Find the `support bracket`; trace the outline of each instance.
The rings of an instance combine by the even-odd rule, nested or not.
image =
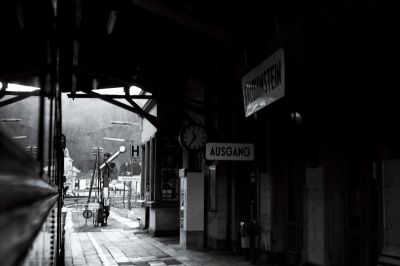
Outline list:
[[[14,97],[3,101],[0,101],[0,107],[3,107],[10,104],[20,101],[32,96],[39,96],[40,90],[36,90],[38,91],[26,92],[21,93]],[[7,93],[4,95],[8,95]]]

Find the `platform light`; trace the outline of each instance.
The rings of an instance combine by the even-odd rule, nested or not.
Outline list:
[[[25,18],[24,11],[21,4],[18,4],[17,7],[17,13],[18,23],[21,29],[23,30],[25,27]]]
[[[115,88],[109,88],[95,89],[92,91],[102,95],[125,95],[124,88],[122,87],[113,87]],[[141,92],[142,94],[142,90],[140,87],[134,86],[130,86],[129,91],[130,95],[140,95]],[[151,95],[151,93],[146,92],[145,95]]]
[[[13,136],[10,138],[15,139],[24,139],[28,137],[26,136]]]
[[[39,87],[27,86],[16,84],[9,83],[7,89],[7,91],[20,92],[30,92],[41,89]]]
[[[294,110],[291,114],[291,118],[297,126],[298,125],[302,125],[303,121],[303,118],[301,114],[295,111]]]
[[[117,18],[118,11],[113,10],[113,11],[110,12],[107,23],[106,29],[108,34],[111,34],[113,32]]]
[[[142,123],[138,122],[122,121],[110,121],[111,124],[118,125],[130,126],[135,125],[139,126],[139,130],[142,131]]]
[[[113,141],[126,142],[127,140],[119,138],[104,137],[102,138],[105,140],[109,140]]]
[[[0,119],[0,122],[17,122],[21,121],[21,119],[15,118],[3,118],[5,119]]]
[[[139,125],[140,127],[141,123],[137,122],[123,121],[110,121],[111,124],[120,125]]]

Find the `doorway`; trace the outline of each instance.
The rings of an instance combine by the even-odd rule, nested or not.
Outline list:
[[[379,196],[382,189],[380,171],[380,165],[374,162],[370,151],[365,148],[369,145],[359,145],[350,152],[348,152],[347,169],[347,175],[345,175],[344,188],[345,236],[344,240],[345,260],[345,265],[376,265],[379,254],[380,233],[379,218],[380,220]]]
[[[285,144],[285,152],[286,156],[285,163],[285,182],[284,186],[285,190],[285,224],[284,233],[286,256],[286,261],[291,264],[299,264],[301,260],[302,249],[303,245],[303,189],[305,176],[304,143],[303,133],[299,132],[294,132],[288,135]]]

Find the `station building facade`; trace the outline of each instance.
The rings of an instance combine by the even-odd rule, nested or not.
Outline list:
[[[255,220],[258,224],[257,245],[261,258],[272,261],[284,261],[294,264],[325,265],[395,265],[400,259],[400,214],[398,209],[400,180],[399,123],[396,118],[399,111],[398,92],[387,88],[394,81],[390,74],[386,81],[378,78],[382,71],[370,68],[371,65],[381,65],[385,62],[374,53],[370,53],[368,65],[362,58],[367,52],[382,47],[376,42],[365,43],[368,39],[365,31],[353,37],[350,28],[343,28],[343,33],[329,27],[325,35],[317,34],[316,23],[298,18],[295,20],[283,19],[271,36],[249,41],[245,50],[213,50],[209,67],[206,75],[189,77],[179,95],[202,103],[202,111],[181,110],[162,102],[148,104],[146,111],[157,116],[159,121],[174,131],[175,135],[157,129],[144,119],[142,145],[144,170],[142,180],[145,203],[147,228],[154,235],[177,234],[182,230],[182,208],[181,177],[191,178],[189,173],[198,173],[204,181],[202,202],[198,205],[203,209],[203,227],[192,234],[186,234],[186,246],[214,250],[231,250],[242,253],[240,223]],[[205,148],[195,152],[186,150],[179,143],[179,132],[185,125],[194,122],[206,127],[208,143],[252,144],[254,148],[254,160],[208,160]],[[246,116],[247,107],[250,102],[268,94],[278,82],[284,83],[284,93]],[[283,67],[278,63],[270,70],[262,64],[278,51],[282,51]],[[263,88],[261,93],[248,94],[251,86]],[[260,77],[244,82],[254,70]],[[339,43],[344,38],[349,39],[349,47]]]

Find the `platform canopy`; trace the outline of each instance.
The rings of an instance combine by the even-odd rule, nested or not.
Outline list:
[[[245,36],[251,36],[262,24],[253,23],[260,14],[268,18],[271,10],[260,11],[261,4],[250,4],[246,1],[179,0],[175,1],[143,0],[47,0],[40,1],[24,0],[5,0],[0,3],[1,58],[0,71],[0,81],[32,86],[40,86],[40,77],[49,71],[55,72],[63,92],[70,92],[137,85],[145,91],[167,93],[177,90],[190,76],[206,76],[205,68],[210,66],[213,56],[220,49],[234,49],[240,47]]]
[[[337,88],[346,86],[345,100],[352,90],[356,98],[365,91],[364,85],[372,87],[381,83],[395,81],[400,68],[396,65],[399,45],[394,33],[400,26],[400,20],[397,15],[399,8],[376,0],[366,1],[310,1],[293,3],[286,1],[170,0],[3,0],[0,4],[0,82],[42,87],[47,95],[57,83],[61,91],[69,93],[71,97],[99,97],[94,90],[108,88],[137,86],[143,90],[139,94],[130,98],[176,100],[176,95],[181,95],[188,81],[194,77],[215,87],[222,83],[227,88],[240,83],[241,77],[281,47],[285,50],[285,60],[289,61],[286,70],[288,95],[313,104],[312,97],[337,98]],[[186,98],[178,98],[194,110],[205,109],[202,105]],[[113,100],[122,96],[107,96],[103,99],[119,105]],[[130,103],[139,115],[144,115],[134,103]],[[352,79],[352,83],[345,84],[344,79]],[[85,96],[76,96],[79,92],[85,92]],[[4,87],[0,92],[0,99],[4,93]],[[362,80],[365,84],[357,86]],[[370,67],[364,61],[375,67]]]

